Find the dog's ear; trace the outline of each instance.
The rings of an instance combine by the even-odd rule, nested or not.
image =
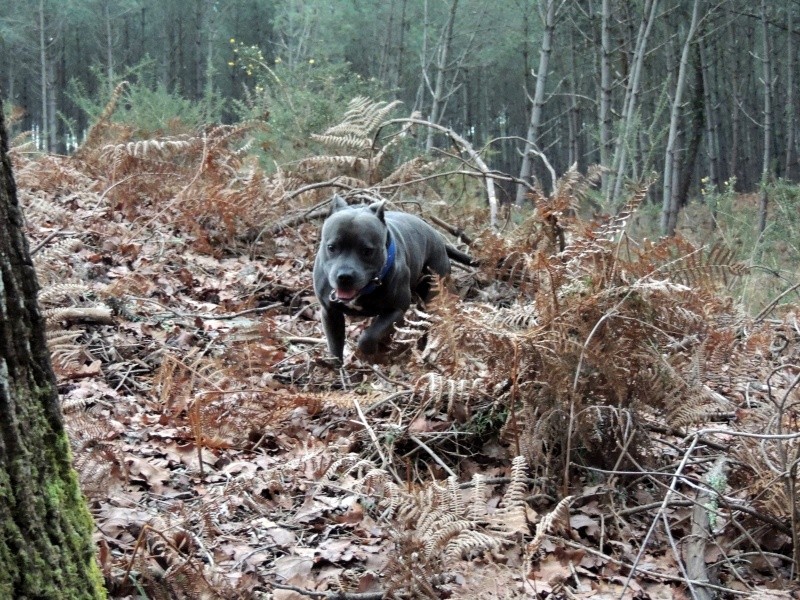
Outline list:
[[[331,206],[330,215],[341,210],[349,208],[348,204],[342,197],[337,194],[335,194],[332,199]]]
[[[386,200],[385,199],[374,203],[369,206],[369,210],[373,212],[382,222],[385,222],[384,216]]]

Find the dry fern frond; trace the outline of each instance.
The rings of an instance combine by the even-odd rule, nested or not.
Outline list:
[[[47,345],[50,352],[55,367],[61,370],[65,370],[69,367],[77,364],[87,353],[86,345],[76,342],[85,332],[78,330],[67,330],[59,329],[46,332]]]
[[[91,323],[113,324],[112,310],[108,307],[102,306],[94,306],[92,307],[66,307],[44,310],[42,313],[49,327],[50,326],[56,324]]]
[[[122,81],[115,87],[109,100],[97,121],[91,126],[83,144],[74,154],[74,158],[79,159],[83,159],[88,151],[94,149],[99,143],[111,121],[111,118],[116,109],[120,99],[128,86],[128,81]]]
[[[567,496],[559,502],[553,510],[542,518],[537,525],[535,534],[533,540],[526,546],[526,556],[530,557],[536,553],[539,549],[546,536],[557,530],[570,529],[570,520],[569,505],[575,496]]]
[[[94,293],[93,287],[80,282],[75,283],[54,283],[42,288],[39,292],[38,299],[41,304],[53,303],[59,300],[69,299],[71,301],[76,302],[80,297],[90,295]]]
[[[364,151],[370,150],[372,146],[372,135],[377,127],[395,107],[402,103],[397,100],[390,102],[376,102],[367,97],[357,97],[351,100],[341,123],[327,129],[322,135],[312,134],[312,138],[327,145],[342,148],[347,150]]]
[[[48,194],[43,191],[32,191],[26,188],[19,190],[19,201],[25,212],[26,218],[44,222],[65,223],[70,215],[70,212]]]
[[[414,386],[414,395],[419,398],[422,405],[427,406],[430,402],[435,410],[439,410],[444,407],[446,400],[447,414],[451,417],[456,406],[462,407],[469,414],[471,405],[478,399],[483,399],[488,394],[486,380],[479,378],[471,381],[463,379],[450,379],[443,377],[437,373],[427,373],[418,379]]]
[[[424,544],[426,556],[429,559],[440,554],[443,549],[456,537],[466,531],[471,530],[474,526],[473,522],[465,519],[448,521],[447,519],[436,519],[437,527],[428,529],[424,538]]]
[[[508,534],[528,532],[525,497],[528,489],[527,478],[527,462],[524,456],[517,456],[512,460],[511,480],[501,502],[502,506],[491,518],[493,529]]]
[[[185,137],[178,138],[169,138],[132,141],[120,144],[111,144],[101,147],[101,153],[104,159],[118,164],[121,155],[125,155],[139,159],[148,159],[165,160],[171,157],[185,152],[189,149],[196,147],[198,143],[198,139]]]
[[[469,559],[479,554],[489,551],[493,552],[499,550],[502,546],[502,542],[494,536],[480,531],[468,530],[470,531],[463,531],[454,538],[448,541],[444,549],[444,554],[445,562],[451,562],[461,559]]]
[[[65,238],[43,249],[34,256],[34,265],[37,270],[37,274],[48,273],[59,270],[62,264],[66,262],[76,251],[82,247],[82,240],[75,238]]]
[[[690,286],[709,289],[714,289],[721,284],[727,286],[733,278],[739,277],[747,273],[749,269],[746,265],[736,260],[736,253],[721,242],[715,242],[707,253],[692,252],[681,258],[669,267],[667,272],[672,279],[680,283]]]
[[[374,472],[377,468],[369,461],[364,459],[359,455],[355,453],[350,453],[343,456],[332,463],[323,476],[322,480],[332,480],[334,476],[339,475],[341,471],[346,475],[350,474],[355,471],[360,469],[365,470],[374,477]]]

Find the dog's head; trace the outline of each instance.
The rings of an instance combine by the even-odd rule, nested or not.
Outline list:
[[[332,290],[331,300],[348,303],[354,300],[381,276],[387,261],[387,244],[388,236],[384,213],[385,200],[366,207],[350,208],[342,198],[334,196],[331,213],[323,225],[317,264],[323,271]]]

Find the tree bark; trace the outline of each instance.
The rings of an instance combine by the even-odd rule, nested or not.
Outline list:
[[[713,78],[711,74],[711,64],[708,50],[704,42],[699,45],[700,58],[702,73],[702,81],[704,96],[706,151],[708,163],[708,176],[713,190],[720,190],[719,146],[718,133],[718,124],[716,118],[716,109],[717,103]]]
[[[688,202],[690,190],[697,170],[699,150],[704,136],[705,122],[705,92],[703,84],[702,62],[700,58],[699,45],[696,50],[695,78],[694,91],[691,107],[691,114],[692,118],[686,143],[687,147],[683,160],[676,162],[676,171],[679,175],[675,182],[677,191],[675,192],[678,210],[682,209]]]
[[[641,86],[641,76],[648,40],[657,11],[658,0],[646,0],[632,59],[632,66],[628,79],[622,113],[623,117],[623,125],[622,132],[618,135],[615,147],[612,172],[613,178],[613,185],[609,185],[609,195],[606,200],[614,201],[621,195],[622,183],[627,167],[627,145],[634,128],[639,94]]]
[[[113,34],[110,7],[110,0],[106,0],[103,7],[104,11],[106,46],[106,75],[109,95],[112,93],[115,86],[113,50]]]
[[[71,464],[70,448],[61,418],[55,380],[44,335],[44,323],[37,306],[37,281],[23,230],[23,218],[17,201],[15,185],[7,152],[7,138],[3,115],[0,111],[0,598],[27,598],[92,599],[105,597],[101,575],[94,559],[95,550],[91,538],[93,525]]]
[[[41,130],[40,134],[41,144],[41,148],[46,151],[49,150],[48,145],[49,141],[48,128],[49,124],[48,117],[48,102],[47,104],[48,92],[47,59],[46,52],[47,47],[45,41],[45,23],[44,0],[40,0],[38,9],[39,25],[39,49],[41,100]]]
[[[764,149],[763,156],[763,163],[761,183],[761,193],[759,205],[758,228],[759,233],[763,232],[766,227],[768,208],[768,193],[767,186],[771,178],[772,140],[772,131],[773,115],[771,85],[771,50],[769,37],[768,16],[767,4],[766,0],[761,0],[761,19],[764,57],[762,58],[763,70],[764,115],[763,140]]]
[[[441,42],[437,50],[436,69],[436,76],[434,88],[432,94],[432,104],[431,109],[430,122],[438,125],[446,98],[450,94],[444,90],[446,74],[448,69],[449,57],[453,39],[455,19],[458,6],[458,0],[452,0],[448,17],[443,33]],[[433,146],[433,139],[434,133],[432,129],[429,129],[426,141],[426,151],[429,153]]]
[[[661,221],[662,234],[673,235],[677,223],[678,207],[677,183],[673,175],[677,164],[677,150],[678,128],[680,124],[683,96],[686,86],[686,73],[689,61],[689,53],[697,26],[700,0],[694,0],[690,25],[682,50],[675,91],[671,111],[670,125],[668,134],[663,175],[663,191]]]
[[[568,75],[569,97],[568,127],[569,135],[569,142],[568,146],[569,152],[568,164],[572,165],[576,164],[579,171],[583,171],[583,154],[580,141],[581,126],[580,125],[580,110],[578,102],[577,86],[578,70],[576,66],[574,49],[575,43],[573,33],[570,29],[568,55],[570,75]]]
[[[612,129],[613,125],[611,109],[612,91],[611,62],[611,0],[602,0],[601,46],[600,65],[600,95],[599,114],[600,164],[607,169],[611,167],[612,141]],[[608,193],[609,179],[607,171],[604,169],[601,176],[601,187],[604,198]]]
[[[739,54],[734,52],[735,59],[731,75],[730,87],[731,93],[730,119],[731,127],[730,142],[726,153],[728,157],[728,175],[730,179],[738,178],[739,160],[739,150],[741,145],[742,129],[741,109],[744,86],[742,82],[742,67]],[[733,41],[736,37],[736,28],[730,23],[727,29],[729,40]]]
[[[200,100],[203,96],[203,82],[206,64],[205,58],[207,58],[205,52],[203,52],[203,36],[206,30],[204,26],[205,14],[205,0],[195,0],[195,14],[194,16],[196,29],[194,33],[194,54],[193,58],[194,68],[193,87],[195,100]]]
[[[536,74],[536,83],[533,101],[520,172],[519,179],[523,181],[529,181],[532,174],[532,150],[538,147],[538,137],[542,116],[542,111],[545,99],[546,85],[555,27],[556,9],[556,0],[541,0],[543,29],[538,70]],[[526,196],[527,188],[521,184],[517,186],[516,201],[517,206],[522,205]]]
[[[793,148],[795,141],[795,110],[794,87],[795,53],[793,41],[794,29],[793,16],[794,8],[790,3],[786,8],[787,14],[787,48],[786,53],[787,57],[786,70],[786,101],[785,105],[786,135],[785,164],[784,171],[784,175],[788,180],[792,175],[791,171],[793,156]]]

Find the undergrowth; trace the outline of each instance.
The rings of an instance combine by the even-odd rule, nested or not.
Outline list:
[[[796,440],[800,345],[797,313],[788,307],[759,314],[729,293],[758,267],[723,216],[737,214],[739,199],[723,194],[705,204],[716,209],[719,242],[685,236],[659,240],[635,239],[629,229],[647,194],[646,185],[633,190],[616,216],[580,217],[600,171],[564,173],[551,194],[532,188],[535,210],[520,223],[501,232],[488,226],[484,206],[456,207],[440,194],[453,163],[423,156],[397,162],[392,151],[417,133],[415,125],[388,126],[397,104],[355,98],[337,124],[313,137],[321,152],[267,173],[250,150],[262,123],[207,127],[182,135],[139,139],[111,118],[125,90],[119,88],[76,155],[68,158],[11,153],[32,239],[51,345],[78,467],[101,526],[101,564],[113,595],[145,593],[152,597],[243,597],[287,585],[282,566],[313,553],[321,531],[330,536],[370,518],[358,535],[388,544],[374,586],[390,597],[437,598],[457,590],[451,575],[469,560],[523,565],[528,583],[548,559],[577,546],[599,553],[597,579],[606,567],[656,578],[633,557],[646,551],[668,558],[672,576],[685,566],[677,545],[697,543],[688,526],[697,518],[679,507],[703,492],[702,506],[713,507],[714,527],[701,536],[723,559],[679,582],[690,589],[705,575],[732,589],[742,580],[760,582],[756,561],[733,560],[738,556],[762,558],[779,581],[800,567]],[[355,203],[384,198],[431,218],[468,245],[482,266],[458,271],[430,304],[410,310],[390,349],[373,364],[350,355],[346,374],[330,367],[322,349],[310,281],[317,230],[333,188]],[[308,562],[308,586],[350,593],[367,579],[366,568],[348,566],[332,574]],[[602,522],[602,534],[569,531],[577,510]],[[765,243],[796,230],[797,218],[787,212]],[[790,211],[798,199],[794,190],[780,188],[775,209]],[[290,544],[275,542],[277,525],[308,534]],[[798,251],[787,237],[784,255]],[[229,547],[234,536],[248,549]],[[130,521],[117,528],[120,510]],[[79,384],[91,380],[99,393]]]

